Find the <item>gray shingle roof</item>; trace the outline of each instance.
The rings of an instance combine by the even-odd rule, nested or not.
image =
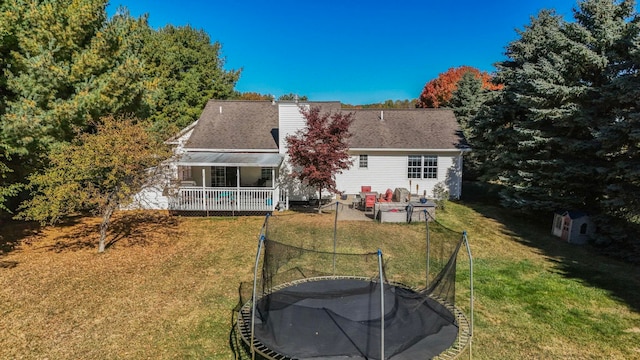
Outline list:
[[[186,149],[224,149],[237,150],[241,149],[256,150],[278,150],[277,141],[278,115],[278,105],[268,101],[232,101],[210,100],[206,105],[191,136],[185,145]]]
[[[353,135],[349,142],[351,148],[378,149],[454,149],[463,148],[465,143],[453,111],[448,109],[389,109],[381,110],[359,109],[355,111],[355,119],[349,130]]]
[[[343,109],[342,112],[355,112],[355,118],[350,130],[353,135],[349,140],[350,147],[362,149],[457,149],[466,147],[453,111],[446,109],[387,109],[383,110],[363,109]],[[231,101],[209,100],[190,138],[184,147],[188,149],[271,150],[277,151],[278,105],[268,101]],[[319,102],[309,104],[313,106],[320,106],[322,111],[336,112],[339,108],[338,102]]]

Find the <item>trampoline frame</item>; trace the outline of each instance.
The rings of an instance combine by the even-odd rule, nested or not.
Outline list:
[[[252,298],[240,307],[236,323],[236,333],[250,350],[252,360],[256,354],[266,359],[284,360],[295,359],[279,353],[264,344],[254,337],[255,321],[255,311],[257,303],[262,299],[280,290],[304,283],[315,281],[350,279],[366,281],[374,281],[370,278],[355,276],[322,276],[300,279],[274,286],[270,292],[257,296],[257,275],[260,257],[265,239],[265,230],[270,214],[269,213],[261,230],[255,264]],[[461,355],[468,346],[470,360],[472,356],[473,316],[474,299],[473,278],[473,261],[466,231],[462,231],[462,241],[467,251],[470,275],[469,284],[470,295],[469,304],[469,320],[463,311],[454,305],[432,294],[427,296],[446,308],[455,317],[458,327],[458,331],[456,339],[450,347],[432,359],[454,359]],[[383,297],[382,287],[386,285],[417,292],[419,291],[400,283],[386,281],[383,275],[382,266],[382,252],[378,249],[378,258],[380,270],[379,279],[381,290],[381,297]],[[429,219],[425,216],[426,220],[427,252],[427,280],[429,268]],[[384,354],[384,319],[382,325],[381,354]],[[336,203],[336,222],[335,227],[337,227],[338,209],[339,203]],[[335,248],[336,236],[334,228],[334,254]],[[384,305],[382,305],[381,313],[384,313]]]
[[[253,299],[246,302],[239,311],[238,320],[236,324],[237,328],[237,333],[241,338],[246,346],[265,359],[284,360],[290,360],[295,359],[279,353],[271,349],[254,337],[252,331],[254,319],[252,317],[254,304]],[[458,308],[437,297],[428,296],[442,305],[454,315],[458,325],[458,334],[455,342],[446,350],[433,359],[440,359],[438,360],[455,359],[471,344],[472,330],[471,324],[463,312]],[[321,276],[301,279],[279,285],[274,287],[272,292],[263,294],[260,298],[256,299],[256,303],[263,298],[273,293],[299,284],[316,281],[329,280],[341,280],[346,279],[353,280],[372,281],[372,278],[352,276]],[[386,282],[386,285],[417,291],[403,284],[394,282]]]

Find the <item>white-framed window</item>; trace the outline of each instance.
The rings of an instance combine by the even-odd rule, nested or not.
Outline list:
[[[211,186],[214,187],[224,187],[226,183],[226,171],[225,167],[212,167],[211,170]]]
[[[423,159],[423,178],[426,179],[437,179],[438,171],[437,156],[424,156]]]
[[[359,155],[359,160],[358,162],[359,168],[368,168],[368,155]]]
[[[437,179],[438,175],[438,160],[437,156],[429,155],[408,155],[408,178],[410,179],[414,178],[419,179],[421,178],[426,179]]]

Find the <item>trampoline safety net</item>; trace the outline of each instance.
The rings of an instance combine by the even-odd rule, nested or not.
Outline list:
[[[239,316],[246,342],[250,336],[263,358],[294,359],[426,359],[434,357],[451,347],[458,338],[459,326],[455,310],[455,289],[456,259],[463,240],[461,234],[450,230],[435,222],[386,226],[373,225],[374,230],[362,228],[362,224],[340,223],[340,229],[331,223],[313,222],[306,224],[288,216],[267,216],[262,233],[262,253],[257,257],[256,297],[254,318],[251,303],[253,284],[245,284],[241,289],[241,304],[245,304],[244,313]],[[376,252],[361,251],[382,249],[382,257]]]

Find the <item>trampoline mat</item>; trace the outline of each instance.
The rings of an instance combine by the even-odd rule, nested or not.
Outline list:
[[[380,359],[381,316],[379,283],[357,279],[323,279],[299,283],[286,287],[260,299],[257,305],[255,338],[270,350],[290,358],[303,359]],[[449,348],[456,340],[458,329],[453,313],[436,300],[402,287],[384,284],[384,322],[385,358],[398,360],[434,357]]]

